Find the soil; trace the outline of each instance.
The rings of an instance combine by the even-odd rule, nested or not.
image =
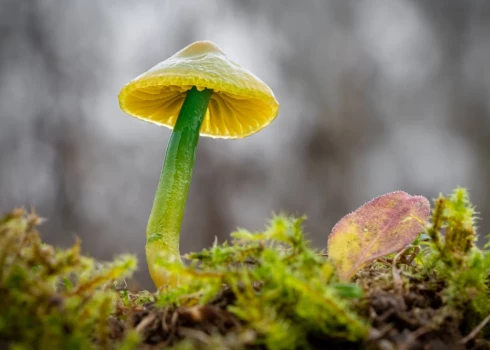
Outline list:
[[[364,343],[353,343],[338,339],[327,338],[313,334],[308,336],[314,349],[394,349],[403,350],[442,349],[446,350],[467,349],[479,350],[490,349],[490,340],[483,339],[477,329],[462,329],[464,322],[441,309],[443,305],[440,293],[445,285],[441,284],[434,286],[433,281],[412,279],[408,288],[398,288],[393,285],[380,286],[376,279],[378,273],[373,272],[357,280],[368,292],[364,298],[356,302],[355,308],[362,311],[372,326],[369,337]],[[144,337],[144,349],[154,349],[175,344],[178,340],[187,339],[198,345],[209,345],[211,335],[229,336],[229,347],[237,346],[233,342],[246,326],[236,317],[225,309],[230,305],[233,305],[235,298],[232,290],[224,289],[215,300],[204,306],[158,308],[152,303],[147,303],[132,311],[128,325],[113,318],[111,324],[114,339],[122,337],[127,326],[134,328]],[[249,349],[261,349],[260,345],[248,346],[242,340],[240,344]],[[250,343],[256,340],[256,334],[249,334]],[[480,324],[480,329],[485,324]]]

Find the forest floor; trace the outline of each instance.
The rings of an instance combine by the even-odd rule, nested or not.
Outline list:
[[[354,349],[490,349],[490,252],[466,244],[475,239],[473,210],[465,192],[456,192],[451,196],[437,198],[425,231],[409,246],[399,252],[376,259],[360,268],[347,282],[341,280],[326,253],[311,248],[302,229],[302,218],[275,216],[263,232],[251,233],[243,230],[233,233],[231,241],[186,256],[187,264],[161,263],[170,272],[183,277],[178,286],[165,288],[155,292],[139,291],[126,285],[137,266],[134,256],[122,256],[109,263],[101,263],[81,254],[81,243],[77,241],[69,250],[57,249],[42,242],[37,228],[42,220],[34,213],[17,209],[0,219],[0,345],[15,349]]]

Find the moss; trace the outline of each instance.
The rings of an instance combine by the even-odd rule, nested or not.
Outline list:
[[[476,219],[474,207],[471,205],[467,191],[461,188],[457,188],[450,197],[440,196],[435,202],[432,218],[432,224],[428,230],[431,240],[423,244],[425,248],[419,258],[419,262],[422,269],[421,273],[431,277],[444,285],[441,295],[447,310],[465,318],[464,328],[469,329],[476,326],[479,321],[490,314],[490,252],[486,250],[480,250],[475,245],[477,238],[475,223]]]
[[[161,261],[161,265],[178,275],[184,281],[179,287],[151,293],[147,291],[136,292],[118,288],[117,280],[130,277],[137,265],[133,256],[123,256],[103,265],[80,253],[80,241],[66,251],[42,244],[36,229],[41,220],[34,214],[17,209],[0,220],[0,338],[13,348],[74,349],[128,349],[162,347],[178,349],[220,349],[261,348],[276,349],[402,347],[415,349],[440,344],[453,345],[459,343],[468,349],[489,345],[490,328],[484,321],[490,313],[490,252],[476,248],[475,212],[464,189],[458,189],[450,196],[441,196],[436,200],[431,222],[424,233],[405,251],[379,259],[358,272],[351,283],[339,283],[335,270],[325,254],[311,247],[302,229],[304,219],[280,215],[274,217],[263,232],[252,233],[242,229],[232,233],[231,240],[185,257],[188,263],[184,266]]]
[[[68,250],[56,249],[41,242],[36,227],[41,221],[37,214],[16,210],[0,219],[0,311],[0,338],[8,342],[13,349],[57,349],[61,348],[72,349],[107,348],[113,341],[110,334],[109,319],[114,313],[119,298],[111,282],[130,275],[136,267],[136,259],[131,256],[121,256],[111,263],[104,264],[96,263],[93,259],[80,255],[80,242],[78,241]]]

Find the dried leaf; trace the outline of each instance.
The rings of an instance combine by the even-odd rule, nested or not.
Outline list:
[[[329,237],[328,244],[329,257],[335,266],[341,279],[347,280],[357,272],[365,264],[383,256],[400,251],[414,241],[423,228],[430,214],[430,205],[428,200],[421,196],[412,196],[402,191],[396,191],[376,198],[362,206],[352,213],[347,215],[336,224]]]

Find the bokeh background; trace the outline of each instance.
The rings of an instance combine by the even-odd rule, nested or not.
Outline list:
[[[261,229],[274,211],[308,215],[306,227],[314,244],[323,248],[334,222],[375,196],[398,189],[432,198],[459,185],[468,187],[480,213],[480,234],[490,233],[490,1],[435,0],[427,1],[391,0],[341,1],[309,0],[176,1],[148,0],[0,0],[0,212],[19,206],[33,207],[48,220],[42,227],[43,238],[50,243],[68,247],[78,235],[87,253],[104,260],[118,253],[137,252],[141,262],[137,278],[145,287],[151,286],[144,259],[145,229],[170,131],[129,117],[119,110],[117,96],[120,89],[128,81],[195,40],[209,39],[217,43],[231,58],[246,67],[271,86],[281,104],[279,116],[268,128],[246,139],[233,141],[201,138],[182,233],[182,253],[210,245],[214,239],[225,240],[237,226],[254,230]]]

